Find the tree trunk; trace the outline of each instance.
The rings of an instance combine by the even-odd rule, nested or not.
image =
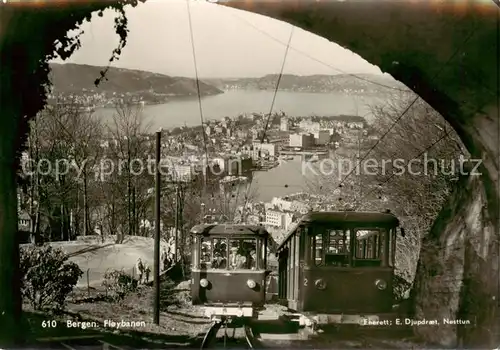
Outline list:
[[[65,225],[64,221],[65,217],[64,208],[64,204],[61,204],[60,209],[60,229],[61,231],[60,236],[60,240],[63,241],[65,240],[64,233],[65,229]]]
[[[86,171],[84,171],[83,174],[83,207],[84,211],[83,215],[84,223],[84,236],[87,236],[90,230],[89,229],[89,217],[88,212],[89,214],[88,201],[88,193],[87,178]]]
[[[128,217],[127,224],[127,234],[130,235],[131,235],[131,183],[130,174],[128,174],[127,185],[127,213]]]
[[[35,217],[34,229],[35,241],[36,244],[42,244],[43,242],[42,236],[40,230],[40,212],[37,208],[37,211]]]
[[[19,247],[17,238],[18,222],[15,168],[15,148],[18,126],[18,109],[10,87],[9,74],[2,74],[1,85],[8,88],[1,89],[0,102],[3,115],[0,119],[0,172],[0,342],[6,345],[11,344],[18,340],[22,330],[20,322],[21,318],[21,304],[19,258]],[[1,69],[9,72],[8,62],[2,62],[8,66]]]
[[[81,213],[80,208],[80,186],[78,182],[76,184],[76,205],[75,224],[75,232],[74,230],[75,240],[80,234],[80,217]]]
[[[136,224],[136,215],[137,217],[136,208],[136,188],[134,185],[132,188],[132,224],[131,222],[132,228],[132,235],[136,236],[137,235]]]
[[[127,162],[126,166],[127,176],[127,209],[128,221],[127,234],[131,236],[132,230],[131,224],[132,219],[131,210],[132,186],[131,181],[131,171],[130,166],[131,162],[130,145],[130,138],[127,134]]]

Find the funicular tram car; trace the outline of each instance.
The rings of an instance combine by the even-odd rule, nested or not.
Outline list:
[[[331,324],[353,324],[376,325],[386,320],[392,320],[396,313],[393,309],[393,289],[392,282],[393,276],[397,229],[399,225],[398,219],[390,213],[344,211],[346,212],[312,212],[303,217],[278,248],[277,252],[279,261],[279,285],[278,297],[292,310],[296,311],[300,316],[298,320],[302,326],[322,327]]]
[[[261,226],[217,224],[213,225],[204,224],[193,227],[191,231],[193,246],[191,292],[193,305],[203,305],[205,309],[205,316],[212,318],[237,317],[250,318],[255,316],[255,312],[265,304],[266,298],[265,292],[266,278],[269,273],[266,269],[267,263],[267,254],[269,233]]]

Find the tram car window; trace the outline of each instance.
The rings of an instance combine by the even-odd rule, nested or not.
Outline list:
[[[265,302],[266,279],[270,272],[266,270],[269,233],[262,226],[215,224],[194,226],[191,233],[193,243],[191,293],[194,305],[204,305],[206,311],[212,316],[226,317],[252,315],[256,308],[262,307]]]
[[[394,273],[394,258],[396,242],[396,234],[399,221],[392,213],[360,212],[349,212],[311,212],[304,216],[288,234],[277,250],[278,262],[278,298],[289,308],[302,313],[336,315],[362,315],[391,313],[393,304],[392,281]]]
[[[383,247],[383,243],[385,239],[385,230],[381,229],[375,230],[356,230],[356,243],[355,262],[355,266],[381,266],[383,262],[382,263],[382,258],[384,255]]]

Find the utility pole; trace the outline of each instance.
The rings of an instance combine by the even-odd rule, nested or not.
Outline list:
[[[154,262],[154,285],[155,289],[154,312],[154,323],[159,325],[160,321],[160,214],[161,182],[160,173],[161,143],[161,128],[156,134],[156,157],[155,180],[155,185],[156,189],[155,194],[155,227]]]
[[[181,263],[182,276],[185,276],[185,269],[184,262],[185,264],[184,258],[186,239],[184,229],[183,210],[184,212],[185,189],[183,186],[182,182],[180,182],[178,188],[178,198],[179,204],[178,209],[178,213],[179,239],[179,253],[181,260],[180,265]]]
[[[361,144],[362,140],[361,139],[362,129],[360,129],[358,133],[358,149],[357,154],[358,164],[361,157],[360,153],[361,149]],[[359,178],[359,197],[361,200],[362,196],[362,187],[363,175],[363,171],[361,170]],[[362,169],[364,168],[362,167],[360,163],[358,166]]]
[[[179,195],[180,197],[179,188],[179,183],[176,183],[175,192],[175,243],[174,258],[176,263],[178,260],[178,234],[180,221],[179,218],[180,206]]]

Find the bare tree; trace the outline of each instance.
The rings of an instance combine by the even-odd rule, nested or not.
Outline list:
[[[72,222],[71,218],[76,201],[74,190],[76,183],[76,173],[70,162],[75,160],[73,151],[79,148],[76,135],[76,131],[73,127],[81,114],[76,104],[72,103],[65,104],[57,103],[48,107],[31,123],[31,131],[28,139],[29,143],[28,153],[37,166],[36,169],[31,169],[30,210],[30,215],[34,224],[32,228],[38,238],[40,231],[40,225],[41,221],[47,222],[50,229],[49,239],[70,239],[75,236],[71,226]]]
[[[41,221],[47,222],[52,232],[57,231],[55,225],[60,229],[60,236],[51,238],[72,238],[80,234],[80,222],[83,222],[83,233],[87,234],[91,227],[90,216],[91,202],[94,197],[92,191],[95,187],[89,176],[97,161],[100,156],[100,144],[102,136],[102,127],[99,118],[91,112],[84,111],[74,100],[64,103],[57,99],[54,104],[47,106],[37,118],[31,121],[30,133],[28,139],[28,151],[29,157],[36,164],[46,165],[46,169],[38,168],[31,172],[30,179],[29,202],[28,208],[32,219],[32,230],[39,241],[38,237],[41,229],[40,225]],[[53,170],[49,173],[40,174],[46,170]]]
[[[421,239],[428,231],[450,193],[453,183],[457,178],[457,167],[460,161],[460,156],[469,157],[467,152],[454,131],[444,120],[442,116],[420,99],[401,117],[415,97],[412,93],[402,93],[393,97],[386,105],[373,107],[372,111],[375,117],[374,128],[379,136],[390,130],[374,149],[370,156],[376,159],[389,160],[376,176],[369,178],[367,183],[381,184],[382,196],[388,199],[389,205],[406,227],[406,237],[399,240],[397,255],[397,267],[401,275],[407,279],[413,279],[420,249]],[[395,167],[396,162],[406,165],[404,173]]]
[[[110,153],[115,169],[107,184],[120,189],[111,193],[111,203],[108,203],[108,216],[112,215],[109,221],[117,235],[117,242],[123,242],[124,234],[133,235],[138,234],[139,221],[137,207],[138,192],[143,199],[147,200],[142,193],[152,186],[152,175],[147,170],[148,157],[152,156],[152,143],[147,135],[151,125],[147,123],[141,107],[131,102],[124,102],[116,106],[116,112],[113,117],[112,123],[108,127],[108,133],[113,141],[110,145]],[[125,214],[124,218],[126,223],[118,231],[116,226],[121,214]],[[121,203],[118,199],[118,193],[126,193],[126,203]],[[138,188],[140,184],[146,186]],[[145,182],[138,179],[146,179]]]
[[[95,114],[84,112],[79,114],[77,118],[73,118],[70,124],[66,126],[66,129],[71,146],[70,157],[74,160],[77,167],[75,196],[77,205],[77,218],[83,217],[82,223],[84,236],[89,235],[94,226],[91,220],[91,210],[98,203],[93,199],[95,192],[95,187],[90,175],[97,164],[101,154],[101,149],[100,144],[103,134],[101,121]],[[80,221],[79,218],[75,226],[78,234]]]
[[[452,129],[437,112],[421,100],[416,103],[401,117],[405,110],[415,98],[414,94],[402,93],[394,96],[384,104],[371,107],[374,119],[369,128],[370,134],[363,136],[362,145],[335,152],[331,162],[323,162],[321,170],[317,169],[318,174],[309,180],[308,187],[310,191],[322,197],[324,205],[330,209],[340,209],[351,208],[368,211],[389,209],[399,217],[406,229],[406,237],[399,239],[396,257],[397,273],[409,281],[413,279],[418,259],[421,239],[427,232],[449,194],[453,182],[456,177],[455,167],[459,162],[459,155],[467,157],[467,153]]]

